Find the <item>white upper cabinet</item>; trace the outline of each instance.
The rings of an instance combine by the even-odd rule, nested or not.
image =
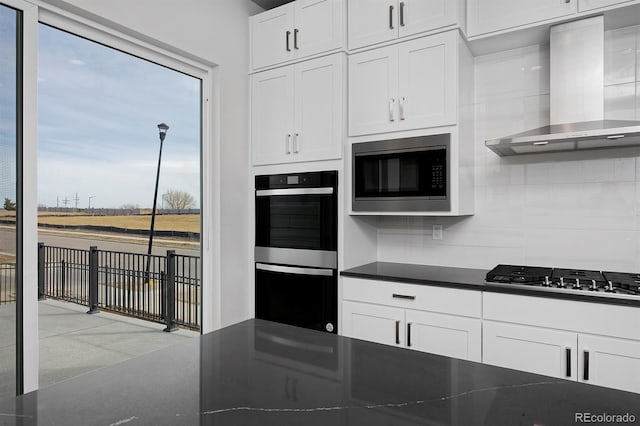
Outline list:
[[[624,3],[633,3],[633,0],[578,0],[579,2],[578,7],[578,11],[581,12],[620,4],[622,6],[624,6]]]
[[[251,68],[255,70],[339,49],[344,47],[345,0],[298,0],[250,17],[251,45]]]
[[[254,164],[269,164],[285,162],[290,158],[292,151],[294,120],[294,72],[293,67],[289,66],[254,74],[251,78],[251,116],[252,152]]]
[[[286,5],[261,13],[250,18],[251,36],[251,49],[252,69],[261,68],[269,65],[282,63],[293,58],[292,32],[294,26],[292,9],[292,5]]]
[[[395,39],[398,35],[396,11],[397,0],[348,0],[348,43],[349,49],[353,49]]]
[[[328,159],[337,159],[341,157],[344,120],[345,113],[344,90],[345,59],[343,54],[335,54],[328,57],[302,62],[295,65],[295,103],[294,161],[308,161]]]
[[[343,53],[336,54],[257,73],[251,75],[251,132],[253,165],[259,165],[332,159],[337,159],[341,157],[345,109],[344,90],[345,59]]]
[[[360,53],[349,56],[349,135],[382,133],[394,128],[395,123],[398,76],[398,46],[390,46]]]
[[[456,125],[458,93],[457,51],[458,35],[457,29],[445,33],[439,34],[352,55],[349,58],[349,135],[353,136],[449,125]]]
[[[444,34],[411,41],[399,45],[398,59],[399,63],[398,94],[398,124],[399,130],[450,125],[456,125],[457,85],[456,48],[457,36],[455,31]]]
[[[455,24],[457,23],[458,10],[460,3],[456,0],[404,0],[399,2],[398,9],[398,20],[399,36],[403,37]]]
[[[349,49],[354,49],[448,26],[457,24],[458,11],[461,6],[460,0],[348,0],[348,19]]]
[[[467,4],[468,18],[468,35],[473,36],[525,25],[573,14],[577,12],[577,0],[538,0],[534,1],[528,0],[468,0]]]

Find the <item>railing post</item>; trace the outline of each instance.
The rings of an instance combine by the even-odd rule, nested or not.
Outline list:
[[[178,329],[176,325],[175,318],[175,250],[168,250],[166,258],[166,266],[165,283],[166,281],[165,298],[166,302],[165,319],[166,327],[163,331],[170,332],[175,331]]]
[[[165,297],[166,291],[166,276],[165,271],[160,271],[160,285],[159,289],[160,293],[160,302],[161,306],[160,319],[165,320],[166,316],[166,302],[167,302]]]
[[[45,247],[43,242],[38,242],[38,300],[46,300],[45,289]]]
[[[88,314],[94,314],[99,312],[98,305],[98,250],[96,246],[91,246],[89,253],[89,308]]]

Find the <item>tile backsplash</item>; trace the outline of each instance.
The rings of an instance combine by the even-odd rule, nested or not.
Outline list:
[[[475,58],[475,105],[476,215],[459,218],[433,217],[378,217],[378,259],[384,261],[482,268],[490,268],[499,263],[505,263],[640,272],[640,149],[631,148],[614,150],[550,154],[500,158],[484,146],[484,141],[549,124],[549,46],[530,46]],[[640,120],[640,25],[605,32],[605,119]],[[434,224],[444,225],[443,240],[431,238]]]

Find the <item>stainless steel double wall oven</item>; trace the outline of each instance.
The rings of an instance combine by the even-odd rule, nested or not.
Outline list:
[[[255,176],[255,308],[256,318],[269,320],[328,332],[337,333],[337,255],[338,191],[336,171]]]

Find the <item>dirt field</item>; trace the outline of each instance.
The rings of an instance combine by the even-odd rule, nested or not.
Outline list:
[[[148,230],[150,226],[151,216],[147,215],[113,216],[81,216],[77,215],[65,216],[58,215],[54,216],[45,215],[47,216],[39,216],[38,221],[40,223],[64,225],[78,225],[111,226],[126,229],[137,229]],[[156,215],[154,228],[157,230],[174,231],[195,232],[200,232],[200,215],[196,214],[191,214],[187,215]]]

